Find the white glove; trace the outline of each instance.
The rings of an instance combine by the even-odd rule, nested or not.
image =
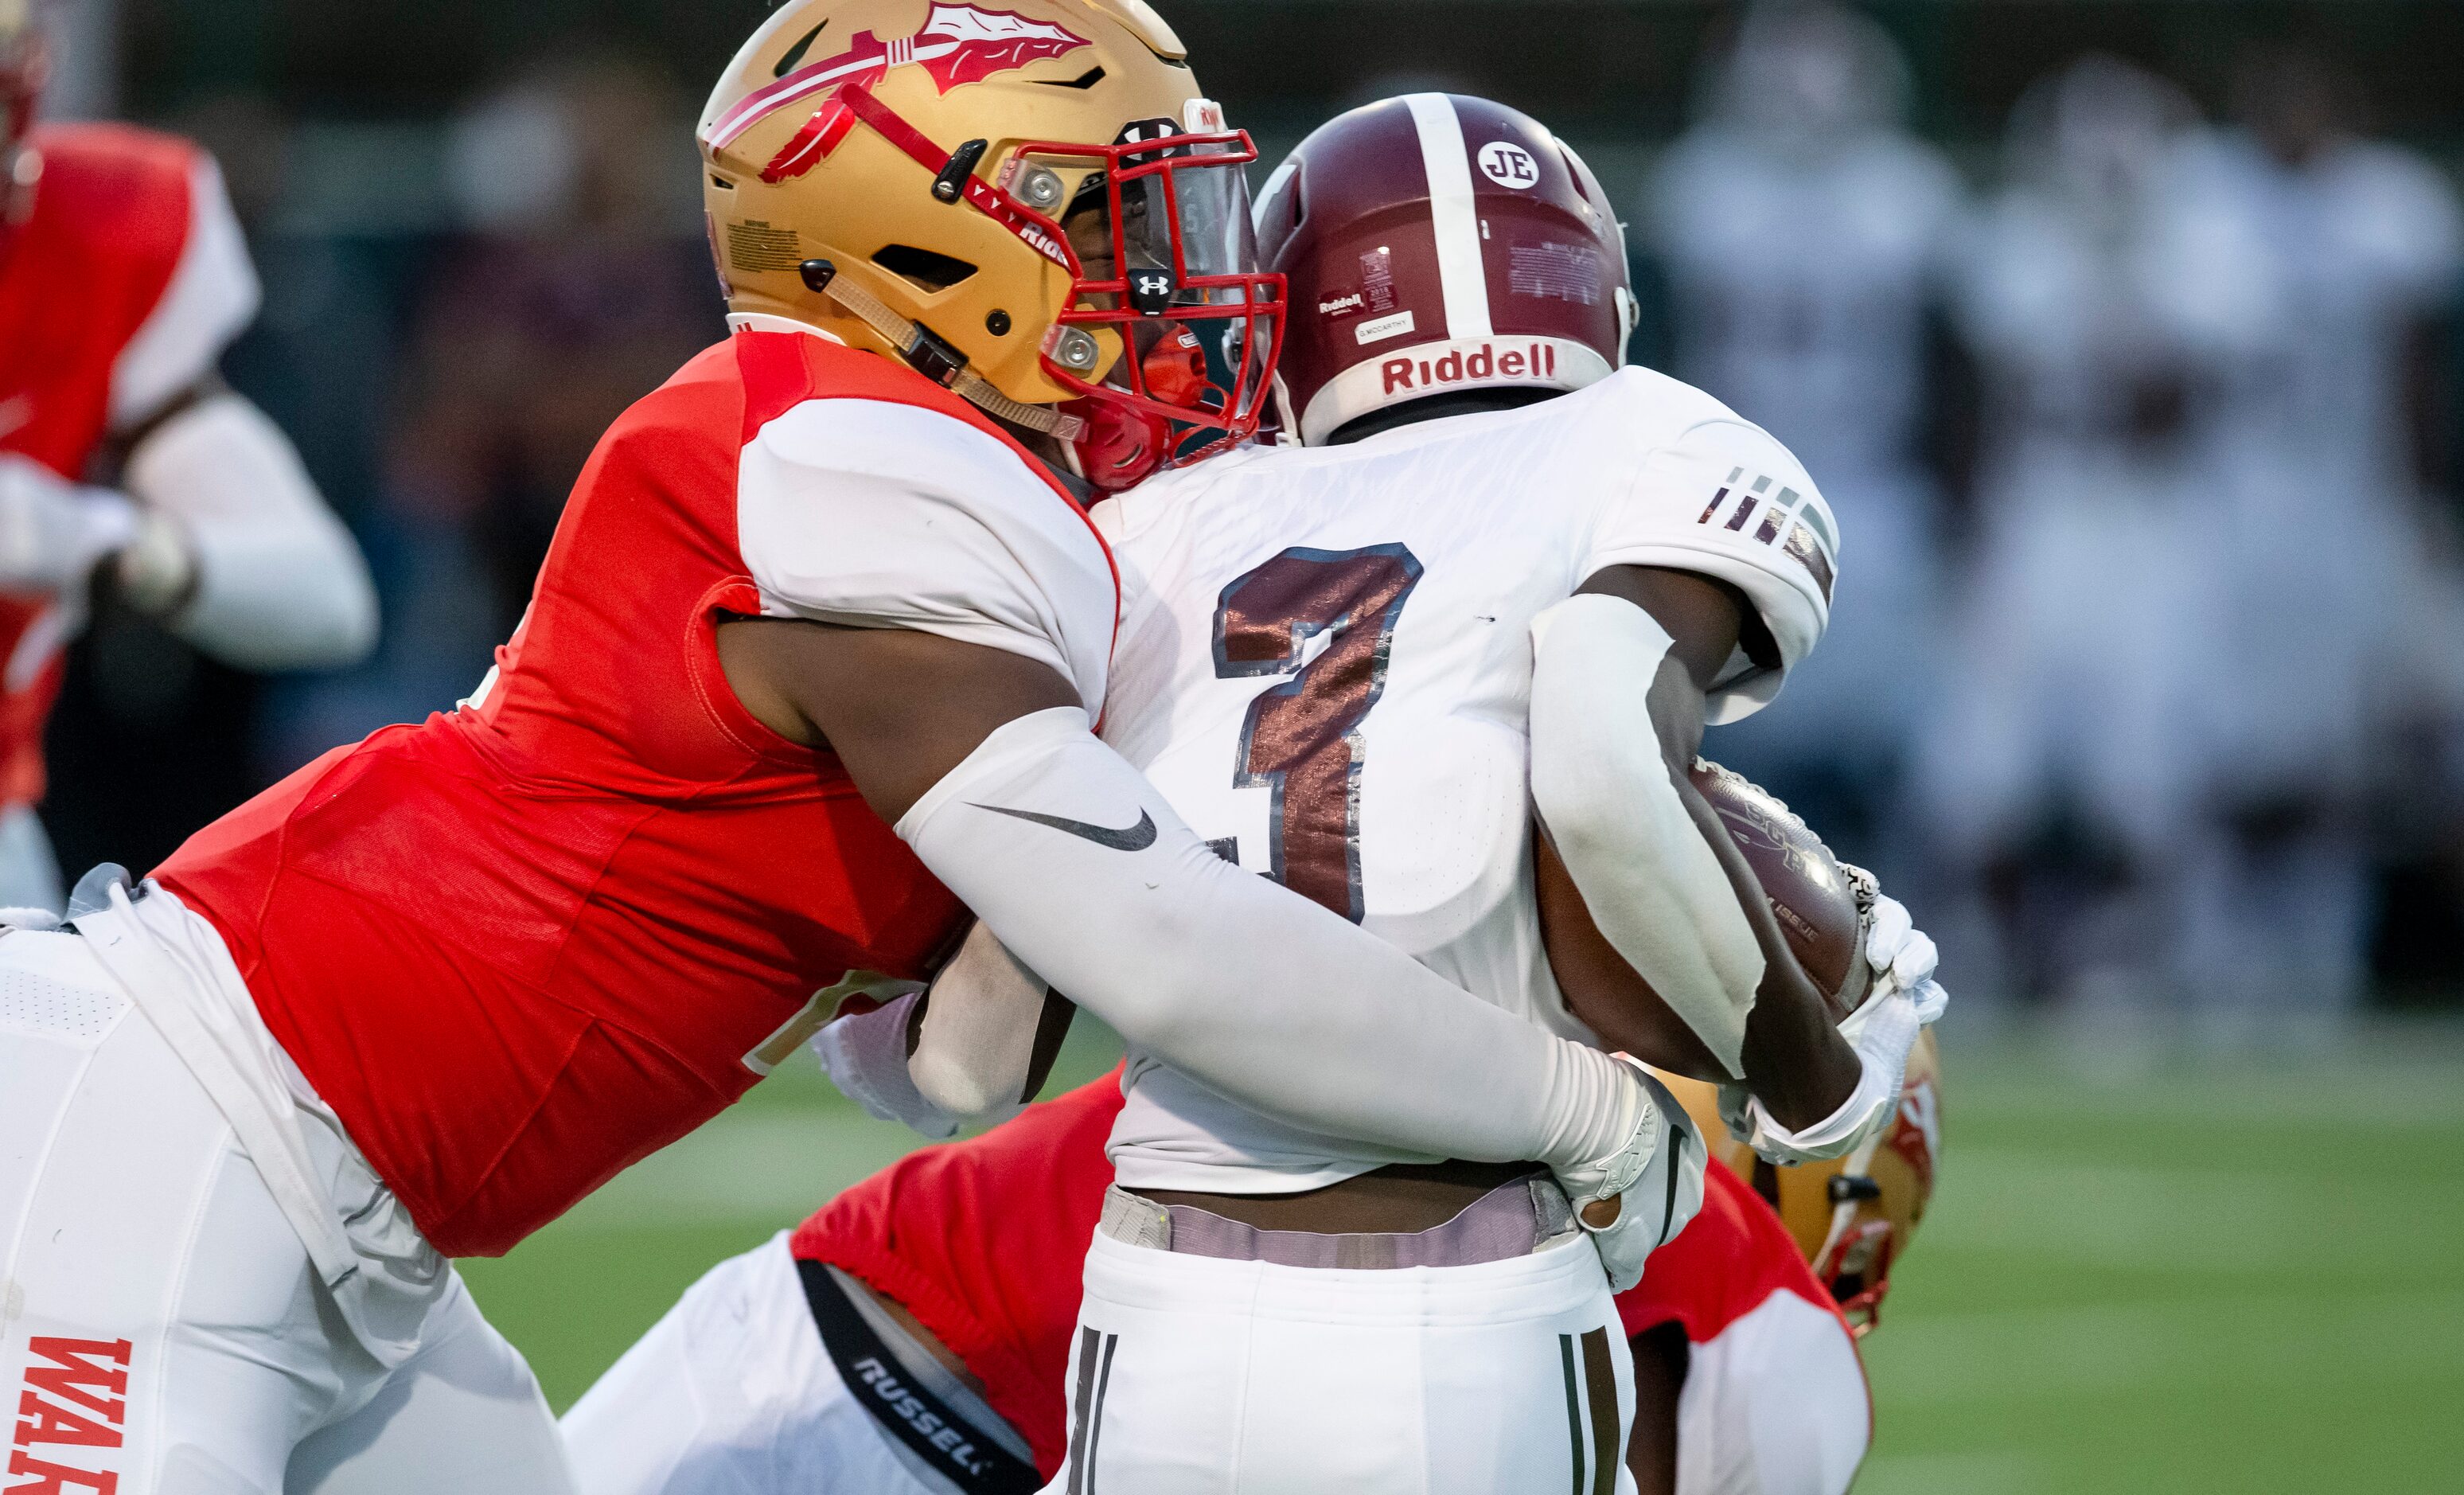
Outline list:
[[[15,453],[0,453],[0,591],[52,594],[81,583],[99,561],[129,544],[139,533],[139,512],[127,498],[114,492],[73,484],[33,460]]]
[[[864,994],[875,1000],[890,998],[884,1005],[833,1018],[811,1040],[812,1048],[838,1088],[876,1119],[896,1122],[935,1141],[956,1136],[961,1122],[926,1100],[914,1087],[908,1066],[909,1036],[916,1006],[925,999],[922,983],[894,981]]]
[[[1938,965],[1938,951],[1931,938],[1914,928],[1910,913],[1898,900],[1877,893],[1868,916],[1864,950],[1877,991],[1895,989],[1908,992],[1916,1005],[1921,1025],[1931,1026],[1947,1007],[1947,994],[1933,978]],[[1845,1034],[1858,1020],[1854,1013],[1841,1026]]]
[[[1907,1061],[1918,1034],[1947,1010],[1947,993],[1933,978],[1939,956],[1932,939],[1915,929],[1910,914],[1897,900],[1878,894],[1866,919],[1865,956],[1875,975],[1872,995],[1840,1024],[1840,1033],[1858,1052],[1862,1067],[1859,1085],[1834,1114],[1797,1132],[1784,1127],[1739,1083],[1721,1087],[1719,1109],[1731,1133],[1768,1162],[1782,1166],[1845,1156],[1888,1125],[1897,1113]]]
[[[1023,965],[980,921],[971,930],[956,955],[933,978],[930,1003],[906,1066],[919,1094],[943,1113],[996,1123],[1023,1109],[1045,1002],[1046,983]]]
[[[1647,1256],[1679,1234],[1702,1206],[1707,1151],[1691,1118],[1661,1083],[1630,1055],[1614,1056],[1633,1073],[1633,1125],[1625,1147],[1582,1174],[1560,1174],[1559,1179],[1575,1207],[1575,1220],[1597,1248],[1614,1291],[1628,1291],[1641,1280]],[[1612,1224],[1595,1228],[1584,1215],[1585,1206],[1613,1197],[1618,1200],[1618,1214]]]
[[[140,612],[150,618],[166,618],[181,609],[195,594],[199,574],[195,549],[180,522],[156,511],[141,511],[137,532],[127,546],[119,551],[115,563],[121,597]]]

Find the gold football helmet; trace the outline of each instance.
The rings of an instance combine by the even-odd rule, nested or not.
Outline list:
[[[1940,1062],[1934,1033],[1923,1032],[1908,1060],[1898,1114],[1884,1132],[1843,1159],[1775,1168],[1729,1134],[1720,1116],[1717,1087],[1681,1077],[1661,1076],[1710,1142],[1715,1155],[1745,1179],[1776,1210],[1815,1271],[1860,1337],[1874,1327],[1888,1289],[1890,1268],[1911,1241],[1930,1200],[1941,1145]]]
[[[1281,341],[1282,277],[1256,273],[1244,170],[1256,150],[1198,91],[1178,38],[1142,0],[793,0],[748,40],[713,93],[699,127],[713,248],[733,312],[793,318],[865,350],[902,360],[1011,424],[1057,437],[1089,480],[1112,488],[1254,433]]]

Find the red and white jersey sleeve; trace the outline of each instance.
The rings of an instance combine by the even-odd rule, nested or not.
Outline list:
[[[850,626],[911,629],[1015,653],[1049,666],[1073,684],[1091,715],[1102,712],[1118,606],[1118,589],[1106,549],[1082,513],[1008,445],[946,414],[911,405],[858,398],[805,400],[761,427],[741,453],[737,525],[743,561],[759,588],[764,615]]]
[[[113,363],[108,417],[113,429],[128,429],[157,413],[172,399],[212,371],[225,349],[254,318],[261,300],[261,288],[220,171],[210,157],[195,150],[188,164],[187,226],[176,266],[157,303]]]
[[[1690,1351],[1679,1406],[1678,1495],[1843,1495],[1854,1480],[1873,1431],[1870,1395],[1853,1334],[1774,1211],[1740,1177],[1715,1159],[1706,1170],[1704,1207],[1676,1239],[1652,1255],[1641,1283],[1617,1301],[1629,1336],[1672,1323],[1683,1329]]]
[[[1626,457],[1634,465],[1630,480],[1604,495],[1589,542],[1588,568],[1639,564],[1699,573],[1734,585],[1752,603],[1767,628],[1779,657],[1756,662],[1741,648],[1713,693],[1710,719],[1714,724],[1741,719],[1771,701],[1789,671],[1808,655],[1825,631],[1837,561],[1838,531],[1834,517],[1802,465],[1781,443],[1701,391],[1648,370],[1630,367],[1587,395],[1625,407],[1624,419],[1604,424],[1593,410],[1590,430],[1623,429],[1642,435],[1642,450]]]

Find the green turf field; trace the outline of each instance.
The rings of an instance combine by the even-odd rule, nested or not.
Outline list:
[[[2464,1492],[2464,1044],[2444,1031],[2388,1034],[2342,1058],[2214,1066],[2100,1083],[2035,1050],[1949,1051],[1942,1190],[1868,1352],[1878,1400],[1878,1440],[1859,1488],[1869,1495],[2061,1495],[2077,1492]],[[756,1242],[910,1145],[905,1132],[863,1118],[802,1066],[770,1081],[713,1127],[646,1163],[504,1261],[465,1264],[490,1315],[527,1352],[559,1407],[567,1403],[710,1263]],[[1106,1061],[1095,1044],[1078,1044],[1072,1068],[1092,1075]]]

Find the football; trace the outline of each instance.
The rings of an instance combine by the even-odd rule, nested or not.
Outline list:
[[[1760,882],[1792,952],[1839,1018],[1856,1009],[1871,982],[1862,951],[1859,912],[1852,878],[1816,834],[1783,802],[1741,776],[1698,757],[1689,777],[1718,814]],[[1545,836],[1534,837],[1539,906],[1545,949],[1570,1009],[1612,1048],[1629,1052],[1659,1068],[1710,1082],[1728,1078],[1711,1053],[1599,932],[1571,875]]]

